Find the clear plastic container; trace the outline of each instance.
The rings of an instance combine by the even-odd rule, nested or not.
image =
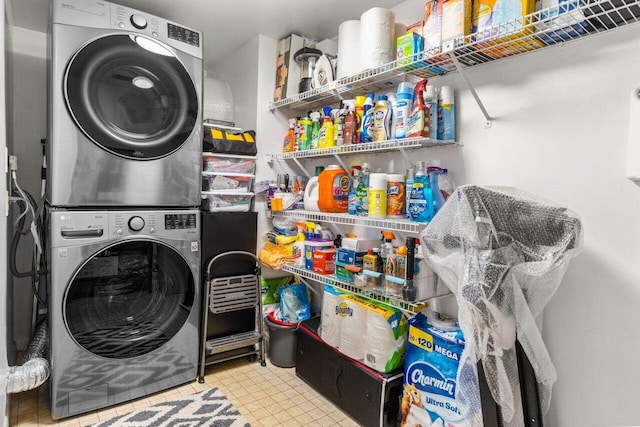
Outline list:
[[[248,212],[251,207],[251,203],[254,193],[208,191],[201,194],[202,201],[201,208],[206,211],[213,212]]]
[[[202,177],[202,190],[207,191],[243,192],[251,192],[254,176],[251,174],[240,174],[216,172],[203,172]]]
[[[203,171],[206,172],[232,173],[251,174],[255,174],[256,156],[246,156],[211,153],[203,153]]]

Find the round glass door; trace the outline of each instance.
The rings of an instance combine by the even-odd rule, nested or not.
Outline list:
[[[68,108],[75,121],[88,138],[107,151],[131,159],[145,160],[163,157],[177,150],[185,142],[196,126],[199,105],[195,87],[191,78],[182,64],[169,48],[146,36],[121,34],[106,36],[95,40],[82,47],[71,60],[66,73],[64,87]]]
[[[77,343],[91,353],[107,358],[125,359],[139,356],[153,351],[164,345],[183,327],[193,307],[195,288],[193,276],[187,263],[181,255],[173,249],[161,243],[150,241],[129,241],[114,245],[92,256],[78,271],[69,285],[64,301],[64,317],[70,333]]]

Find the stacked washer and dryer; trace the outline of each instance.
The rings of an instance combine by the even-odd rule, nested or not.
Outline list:
[[[201,151],[202,33],[131,8],[96,0],[53,0],[51,12],[48,65],[49,99],[47,198],[50,350],[51,363],[50,400],[52,418],[58,419],[130,400],[193,380],[197,375],[200,310],[200,227]]]

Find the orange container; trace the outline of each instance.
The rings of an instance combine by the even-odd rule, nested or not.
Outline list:
[[[347,172],[339,165],[328,165],[318,177],[318,207],[321,212],[336,213],[346,213],[348,210],[348,198],[351,186],[350,178]]]

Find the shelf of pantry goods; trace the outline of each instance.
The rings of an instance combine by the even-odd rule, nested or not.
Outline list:
[[[619,27],[638,22],[640,18],[640,6],[637,1],[623,0],[569,0],[554,7],[541,10],[489,29],[462,37],[456,41],[456,47],[452,50],[440,53],[435,50],[425,51],[422,57],[408,64],[402,59],[385,64],[377,68],[339,79],[319,88],[315,88],[297,95],[271,103],[267,106],[271,110],[285,107],[294,109],[299,108],[313,109],[341,99],[347,99],[370,92],[387,91],[404,81],[416,82],[420,80],[444,75],[498,60],[520,55],[544,48],[560,45],[570,41],[587,37],[606,32]]]
[[[305,158],[326,157],[326,156],[361,153],[398,151],[400,149],[414,149],[455,145],[462,145],[455,141],[449,140],[435,140],[427,138],[418,137],[416,138],[407,138],[359,144],[352,144],[333,147],[291,152],[277,153],[267,153],[267,157],[274,159],[285,159]]]
[[[381,291],[377,291],[372,288],[359,288],[348,282],[338,278],[333,275],[322,275],[306,269],[288,264],[284,264],[282,270],[299,276],[303,278],[314,280],[323,283],[327,283],[336,288],[349,292],[363,296],[367,298],[382,302],[391,306],[414,313],[418,312],[426,307],[428,300],[412,302],[408,302],[401,299],[387,296]]]
[[[274,216],[301,218],[312,221],[329,222],[336,224],[354,225],[358,225],[371,228],[379,228],[391,231],[411,233],[419,233],[426,225],[425,223],[413,222],[408,220],[402,219],[383,218],[379,219],[339,213],[328,213],[299,210],[287,210],[283,211],[271,211]]]

